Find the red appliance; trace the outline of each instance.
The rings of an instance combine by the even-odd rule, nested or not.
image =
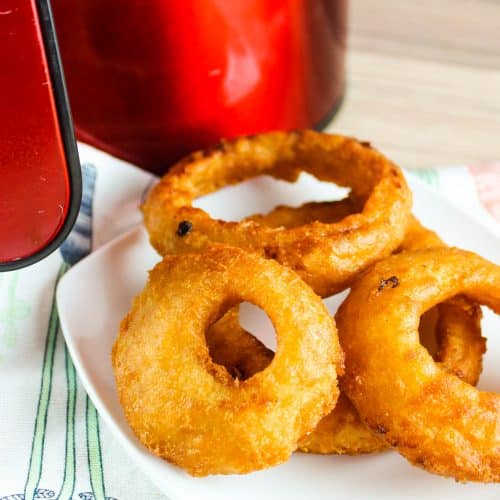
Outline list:
[[[343,91],[347,6],[346,0],[52,0],[77,134],[80,139],[153,171],[161,172],[181,156],[195,149],[213,144],[221,138],[269,130],[324,126],[339,105]]]
[[[51,15],[48,0],[0,0],[0,249],[0,271],[11,270],[36,262],[57,248],[71,230],[77,215],[81,197],[81,177],[79,161],[71,121]]]

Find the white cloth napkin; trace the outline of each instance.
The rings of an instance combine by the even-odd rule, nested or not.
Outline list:
[[[79,382],[59,329],[54,293],[58,277],[76,261],[141,221],[138,209],[141,199],[155,178],[151,175],[88,146],[79,145],[84,175],[84,199],[77,224],[67,242],[57,251],[42,261],[26,269],[0,274],[0,500],[27,500],[46,498],[69,500],[113,499],[134,500],[165,498],[135,466],[124,453],[99,417]],[[413,172],[457,206],[500,236],[500,164],[469,167],[443,167]]]

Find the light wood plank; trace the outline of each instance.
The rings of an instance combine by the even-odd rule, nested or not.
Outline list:
[[[348,61],[348,81],[344,105],[328,129],[369,140],[400,164],[407,167],[418,167],[443,164],[459,164],[498,161],[500,157],[500,1],[442,0],[438,2],[427,0],[418,2],[387,0],[353,0],[351,16],[351,40]]]
[[[351,31],[350,44],[352,48],[362,50],[375,50],[380,53],[397,54],[407,57],[490,68],[500,68],[500,1],[494,0],[351,0]]]

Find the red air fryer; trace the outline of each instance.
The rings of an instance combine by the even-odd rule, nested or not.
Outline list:
[[[275,129],[323,128],[338,107],[343,94],[347,0],[52,0],[56,24],[77,133],[79,139],[154,172],[162,173],[175,161],[192,150],[212,145],[221,139]],[[0,0],[0,271],[15,269],[37,261],[55,249],[68,234],[76,218],[81,197],[81,174],[49,0]]]
[[[343,91],[347,11],[347,0],[52,0],[77,136],[82,140],[149,170],[161,173],[182,156],[196,149],[211,146],[223,137],[228,138],[276,129],[321,128],[327,124],[340,103]]]
[[[13,270],[33,263],[41,259],[58,247],[71,230],[77,215],[81,198],[81,172],[51,13],[48,0],[0,0],[0,260],[0,271]]]

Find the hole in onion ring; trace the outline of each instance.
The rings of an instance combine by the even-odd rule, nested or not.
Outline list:
[[[205,335],[210,357],[214,363],[225,368],[234,379],[245,380],[266,368],[272,361],[276,344],[276,333],[273,325],[266,313],[260,308],[247,302],[243,302],[238,306],[234,307],[228,311],[208,328]],[[272,351],[269,346],[273,347]]]
[[[458,295],[449,299],[445,302],[437,305],[424,313],[420,318],[419,329],[420,342],[428,351],[436,361],[443,361],[439,358],[447,358],[447,364],[452,366],[451,371],[467,382],[484,391],[498,392],[500,388],[499,382],[495,374],[496,368],[495,363],[500,356],[500,348],[495,349],[495,344],[485,352],[486,346],[485,340],[482,336],[482,331],[493,331],[498,330],[492,323],[500,323],[499,318],[488,309],[469,302],[462,296]],[[492,322],[490,328],[483,328],[484,324]],[[445,330],[439,330],[440,320],[442,327],[446,325]]]
[[[247,302],[242,302],[239,307],[239,321],[241,326],[264,344],[269,349],[275,352],[277,346],[276,339],[276,333],[273,325],[268,315],[259,307]]]
[[[500,392],[500,380],[498,376],[498,363],[500,359],[500,346],[498,342],[494,342],[488,343],[488,338],[486,338],[487,350],[483,358],[483,369],[477,387],[480,391]],[[492,332],[493,335],[500,333],[500,317],[491,311],[489,308],[482,306],[483,318],[481,322],[483,332]]]
[[[259,176],[232,186],[227,186],[218,191],[194,200],[193,205],[206,211],[211,217],[223,220],[239,221],[249,216],[257,214],[266,214],[278,206],[285,205],[298,207],[304,203],[313,201],[317,202],[341,200],[348,196],[350,189],[337,186],[330,182],[323,182],[303,171],[295,182],[289,182],[273,178],[269,176]],[[231,216],[228,217],[227,206],[231,206]],[[309,196],[311,192],[315,193],[314,199]]]
[[[438,344],[436,336],[436,332],[438,317],[438,309],[435,307],[426,312],[420,317],[419,332],[420,344],[426,348],[429,353],[434,359],[438,351]]]

